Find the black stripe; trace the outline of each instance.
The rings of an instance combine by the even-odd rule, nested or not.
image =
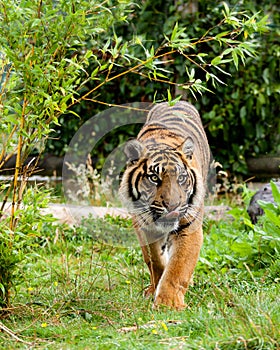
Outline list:
[[[143,169],[142,167],[143,171],[143,174],[146,174],[147,172],[147,164],[146,160],[142,162],[142,165]]]
[[[147,133],[153,131],[161,130],[166,129],[166,127],[160,124],[154,124],[153,122],[153,124],[146,128],[144,126],[144,130],[139,132],[138,137],[138,139],[142,137]],[[146,126],[148,125],[150,124],[146,124]]]
[[[128,182],[128,192],[130,199],[131,197],[134,202],[136,199],[133,193],[133,186],[131,182],[132,182],[132,180],[135,170],[136,170],[138,169],[134,169],[134,171],[131,171],[129,175]]]
[[[135,196],[133,197],[137,199],[132,199],[135,201],[135,200],[139,200],[141,195],[138,189],[139,182],[142,176],[142,172],[139,172],[137,176],[136,177],[135,184],[134,186],[136,190],[138,195],[137,194],[137,198]]]
[[[174,138],[174,137],[178,137],[178,134],[174,133],[174,131],[173,130],[169,130],[166,128],[165,128],[161,130],[165,130],[165,131],[164,135],[161,135],[161,138],[164,139],[167,137]],[[173,124],[172,129],[174,129],[174,125]],[[183,129],[179,128],[180,131]]]
[[[143,172],[145,173],[145,172],[147,168],[146,159],[144,159],[129,173],[128,182],[128,193],[129,195],[132,199],[134,201],[138,200],[140,198],[140,194],[137,189],[136,187],[136,189],[139,194],[138,198],[135,197],[133,193],[133,190],[134,186],[132,183],[133,176],[134,176],[136,171],[139,171],[139,173],[136,177],[136,179],[139,183],[139,177],[141,177]],[[142,170],[142,172],[139,168],[142,166],[143,167]]]
[[[178,158],[180,157],[175,158],[174,156],[173,158],[171,154],[169,157],[169,164],[172,164],[173,161],[174,164],[172,165],[177,165],[178,163]],[[178,155],[179,157],[179,154]]]
[[[193,204],[193,199],[196,194],[196,185],[197,179],[196,181],[196,176],[195,172],[191,169],[190,170],[192,174],[194,179],[193,188],[193,192],[189,198],[189,199],[188,203],[191,204]]]
[[[193,129],[193,134],[197,134],[199,136],[203,136],[204,130],[202,126],[198,120],[189,118],[186,118],[184,122],[179,118],[168,118],[166,115],[166,119],[163,121],[168,128],[169,121],[170,123],[170,129],[171,133],[174,130],[180,131],[180,135],[183,131],[192,131],[191,129]],[[162,120],[161,118],[160,121]]]
[[[157,158],[153,160],[156,162],[161,162],[163,159],[162,155],[160,153]]]

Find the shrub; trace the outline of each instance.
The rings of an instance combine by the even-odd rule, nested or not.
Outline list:
[[[257,224],[252,224],[246,211],[246,208],[234,208],[229,212],[234,218],[233,222],[224,221],[217,223],[213,223],[209,228],[209,232],[206,236],[201,261],[200,269],[207,271],[207,269],[214,269],[226,273],[230,271],[240,274],[247,270],[258,277],[279,278],[278,268],[280,263],[279,259],[280,243],[280,192],[275,184],[272,181],[271,184],[276,205],[260,201],[260,204],[264,210],[264,214],[259,220]],[[243,196],[247,196],[246,203],[249,199],[246,188]],[[266,270],[270,269],[270,276],[266,276]]]

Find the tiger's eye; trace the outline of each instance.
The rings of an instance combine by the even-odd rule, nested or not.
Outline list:
[[[149,180],[153,183],[158,183],[159,181],[159,179],[157,175],[153,174],[152,174],[148,176]]]
[[[186,181],[187,176],[183,174],[182,174],[178,176],[178,181],[181,185],[182,184]]]

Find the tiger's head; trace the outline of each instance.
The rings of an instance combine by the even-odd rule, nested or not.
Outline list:
[[[159,234],[165,234],[177,230],[180,225],[191,225],[198,217],[203,197],[200,174],[196,171],[195,162],[193,158],[194,148],[194,144],[191,138],[188,138],[182,145],[175,149],[169,147],[157,144],[155,148],[153,145],[144,146],[140,141],[136,140],[129,141],[126,145],[125,152],[128,159],[128,165],[123,175],[120,187],[120,195],[123,202],[128,208],[131,214],[135,217],[140,228],[147,231],[152,231]]]

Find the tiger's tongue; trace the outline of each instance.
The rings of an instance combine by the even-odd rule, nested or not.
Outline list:
[[[174,219],[179,217],[180,212],[178,211],[173,211],[169,212],[168,214],[166,214],[165,218],[168,219]]]

